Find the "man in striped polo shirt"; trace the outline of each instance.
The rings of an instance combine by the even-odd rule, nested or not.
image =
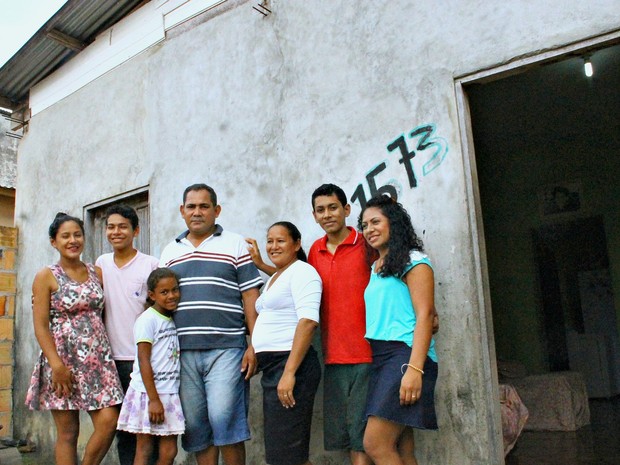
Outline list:
[[[185,189],[180,211],[188,229],[164,248],[159,264],[170,268],[180,277],[181,299],[174,317],[181,349],[181,377],[180,396],[186,420],[186,430],[181,442],[186,452],[195,452],[197,465],[216,465],[219,449],[226,465],[243,465],[245,461],[244,441],[250,438],[247,418],[249,395],[249,379],[254,373],[256,365],[253,348],[246,345],[246,328],[251,334],[257,317],[255,303],[263,282],[249,254],[242,236],[224,230],[215,222],[221,211],[215,191],[205,184],[194,184]]]

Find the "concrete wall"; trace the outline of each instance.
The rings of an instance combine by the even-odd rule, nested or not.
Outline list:
[[[6,135],[6,132],[11,132],[11,122],[5,118],[6,113],[3,110],[0,114],[0,187],[9,188],[14,188],[16,180],[16,158],[18,142],[18,139]]]
[[[58,209],[81,215],[83,206],[147,184],[150,188],[152,253],[157,254],[184,226],[177,210],[183,188],[191,182],[206,181],[217,189],[223,209],[219,221],[225,227],[263,240],[265,228],[275,220],[290,219],[302,229],[306,247],[322,233],[310,215],[310,193],[322,182],[338,182],[351,196],[360,185],[369,196],[368,174],[384,162],[387,168],[376,176],[377,188],[390,181],[399,185],[400,199],[410,211],[436,268],[437,302],[443,320],[437,348],[442,369],[436,394],[440,431],[417,433],[419,463],[466,464],[501,463],[501,425],[488,344],[473,247],[466,182],[454,91],[454,77],[617,28],[618,1],[601,1],[596,8],[582,2],[486,2],[376,1],[269,1],[273,13],[264,19],[246,1],[231,1],[171,31],[166,40],[34,117],[20,147],[19,178],[16,215],[22,249],[30,252],[19,256],[20,282],[17,347],[16,428],[46,448],[53,442],[53,424],[48,414],[24,410],[23,399],[38,348],[32,336],[29,285],[38,268],[57,259],[46,238],[46,228]],[[254,380],[251,415],[254,438],[247,446],[249,464],[263,463],[260,418],[260,389]],[[321,405],[317,402],[311,458],[315,464],[342,463],[343,456],[323,452],[321,441]],[[412,187],[398,148],[390,153],[386,146],[401,137],[417,155],[412,162],[418,186]],[[421,136],[410,138],[408,132],[423,125],[434,130],[431,147],[416,150]]]
[[[0,226],[13,226],[14,222],[15,192],[17,164],[16,158],[17,154],[18,139],[7,136],[5,133],[11,131],[11,123],[5,117],[5,113],[0,111]]]

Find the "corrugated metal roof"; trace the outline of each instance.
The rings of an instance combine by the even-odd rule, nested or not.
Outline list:
[[[69,0],[59,11],[36,32],[33,36],[0,70],[0,106],[7,106],[13,108],[26,99],[30,88],[80,52],[80,44],[87,45],[93,41],[98,34],[116,23],[140,6],[150,0]],[[49,36],[57,31],[56,37],[65,38],[64,44]]]

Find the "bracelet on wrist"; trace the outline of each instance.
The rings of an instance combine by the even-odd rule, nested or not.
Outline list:
[[[407,363],[406,363],[401,366],[401,374],[404,374],[406,369],[406,367],[411,368],[420,373],[423,375],[424,375],[424,371],[421,369],[411,364]]]

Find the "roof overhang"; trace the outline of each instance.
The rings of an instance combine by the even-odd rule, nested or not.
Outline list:
[[[62,8],[39,29],[19,51],[0,68],[0,107],[14,110],[21,106],[28,98],[28,90],[75,56],[96,38],[98,34],[110,27],[150,0],[69,0]]]

